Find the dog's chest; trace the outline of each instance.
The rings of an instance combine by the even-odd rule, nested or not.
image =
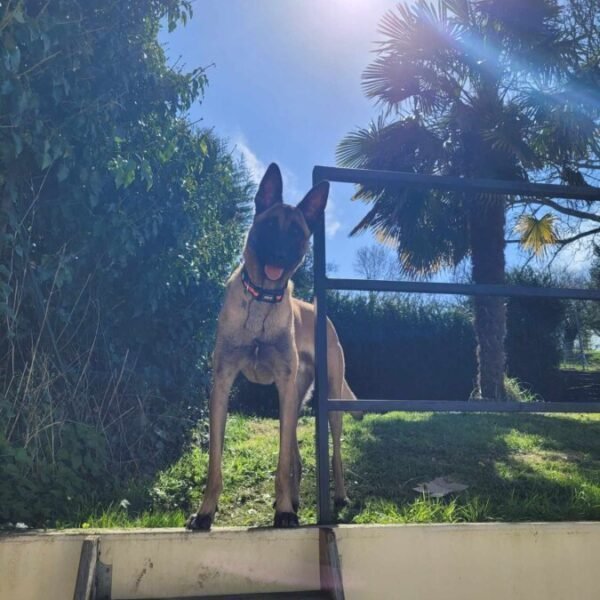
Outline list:
[[[273,383],[275,377],[275,373],[274,348],[259,341],[256,339],[248,349],[247,358],[241,372],[252,382],[265,385]]]
[[[249,335],[254,339],[266,339],[274,328],[277,327],[277,308],[273,305],[262,302],[254,301],[244,301],[246,317],[244,321],[243,328],[244,332]]]
[[[240,367],[245,376],[251,381],[262,384],[269,384],[273,382],[278,372],[282,371],[289,362],[290,354],[293,344],[293,333],[294,329],[293,318],[290,305],[285,303],[272,304],[239,298],[241,310],[236,314],[236,319],[228,321],[227,331],[228,345],[236,347],[240,357]]]

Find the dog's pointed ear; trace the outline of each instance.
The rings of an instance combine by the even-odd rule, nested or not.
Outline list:
[[[255,199],[256,215],[258,215],[275,204],[283,202],[282,193],[283,186],[281,173],[279,168],[276,163],[271,163],[267,169],[260,183]]]
[[[329,192],[329,182],[322,181],[309,191],[301,202],[297,206],[302,212],[307,225],[312,232],[325,209]]]

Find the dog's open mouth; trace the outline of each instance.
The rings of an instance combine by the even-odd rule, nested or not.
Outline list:
[[[265,265],[264,270],[266,276],[269,280],[274,281],[280,279],[284,272],[284,268],[279,266],[271,265]]]

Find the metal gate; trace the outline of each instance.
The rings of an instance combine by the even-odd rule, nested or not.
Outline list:
[[[469,284],[329,278],[326,274],[325,235],[325,220],[323,216],[316,229],[314,236],[314,282],[317,314],[315,328],[316,408],[318,523],[324,525],[333,523],[329,490],[328,412],[333,411],[358,411],[385,412],[393,410],[431,412],[513,412],[540,413],[559,412],[563,413],[600,412],[600,403],[588,402],[527,403],[486,401],[380,400],[359,400],[350,402],[328,399],[328,371],[326,345],[327,290],[377,291],[478,296],[525,297],[589,300],[600,300],[600,289],[547,288],[512,285]],[[317,166],[313,170],[313,186],[322,180],[356,184],[401,185],[408,187],[475,193],[491,193],[509,196],[520,195],[593,201],[600,201],[600,187],[579,187],[522,182],[425,175],[400,172],[351,169]]]

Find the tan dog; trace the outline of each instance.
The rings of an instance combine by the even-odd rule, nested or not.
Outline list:
[[[329,188],[328,182],[322,182],[310,190],[303,200],[295,207],[283,204],[281,174],[277,165],[271,164],[262,179],[255,200],[256,212],[243,255],[245,263],[235,271],[228,282],[224,305],[219,317],[216,345],[213,357],[213,387],[210,399],[210,440],[208,482],[202,503],[197,514],[191,516],[187,523],[188,529],[207,530],[211,527],[222,487],[221,463],[229,393],[236,375],[241,371],[250,381],[261,384],[275,384],[279,393],[280,415],[280,448],[276,478],[275,527],[298,527],[299,486],[301,475],[301,462],[296,433],[299,409],[311,390],[314,380],[314,335],[315,313],[314,306],[293,297],[289,279],[302,263],[314,228],[325,209]],[[344,357],[334,326],[328,321],[329,398],[356,399],[344,378]],[[344,504],[346,497],[340,447],[342,428],[342,413],[330,413],[330,423],[333,440],[333,469],[336,504]]]

